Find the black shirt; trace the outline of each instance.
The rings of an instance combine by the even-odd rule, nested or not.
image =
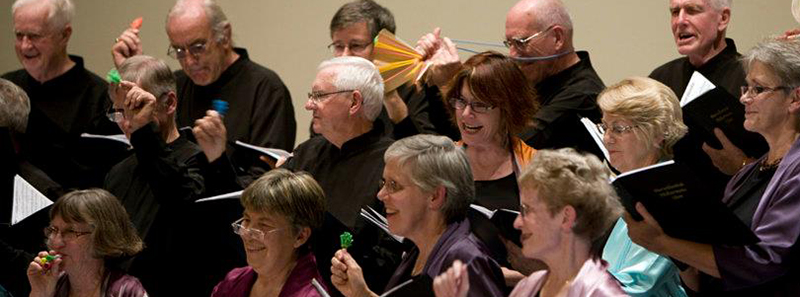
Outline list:
[[[163,295],[178,284],[164,279],[175,272],[164,268],[165,263],[174,262],[179,255],[188,255],[187,247],[192,250],[205,248],[207,244],[197,244],[176,239],[179,234],[196,226],[188,216],[188,209],[196,199],[201,198],[204,190],[204,181],[200,173],[204,156],[199,147],[182,135],[171,143],[166,143],[161,137],[155,124],[151,123],[133,132],[131,140],[135,153],[112,168],[106,179],[105,188],[119,198],[145,243],[145,248],[131,264],[131,274],[139,278],[145,287],[155,296]],[[215,257],[224,257],[229,255],[215,255]],[[184,268],[189,263],[183,263]]]
[[[179,127],[194,126],[195,121],[205,116],[207,110],[213,109],[212,102],[217,99],[227,101],[229,109],[223,120],[227,130],[228,142],[226,153],[241,171],[248,171],[254,166],[263,166],[263,162],[257,159],[257,155],[240,153],[233,143],[237,140],[262,147],[277,148],[290,151],[294,148],[296,129],[296,123],[290,93],[278,75],[271,70],[251,61],[246,50],[241,48],[235,48],[239,58],[224,71],[216,81],[206,86],[195,85],[184,71],[175,71],[178,95],[178,103],[176,120]]]
[[[578,51],[576,53],[580,59],[578,63],[566,69],[539,82],[535,87],[539,97],[541,107],[534,117],[534,126],[519,135],[525,143],[537,149],[549,149],[569,147],[584,151],[590,152],[603,159],[603,155],[580,121],[580,117],[586,117],[598,123],[602,115],[596,101],[598,94],[606,87],[595,71],[591,63],[588,52]]]
[[[698,71],[718,87],[722,87],[736,98],[740,91],[740,86],[745,85],[745,73],[739,60],[741,56],[737,51],[734,41],[726,38],[726,48],[703,65],[699,67],[692,66],[687,57],[678,58],[657,68],[651,73],[650,77],[663,83],[672,89],[680,99],[694,71]],[[687,164],[709,183],[709,189],[720,200],[730,176],[724,174],[715,167],[708,156],[702,149],[702,145],[705,141],[701,132],[703,128],[697,125],[684,113],[684,121],[689,129],[688,133],[674,145],[674,159],[678,162]],[[749,157],[762,156],[768,148],[763,138],[758,133],[747,132],[743,143],[753,144],[742,149]],[[738,101],[731,101],[731,106],[742,107]]]
[[[368,206],[383,214],[384,210],[377,196],[384,166],[384,152],[394,141],[384,136],[385,129],[380,121],[375,121],[372,130],[345,142],[340,149],[320,135],[316,136],[300,144],[293,152],[293,156],[282,167],[294,171],[307,171],[319,183],[326,196],[326,216],[322,228],[313,232],[313,247],[320,273],[330,285],[330,261],[339,246],[339,235],[346,231],[351,232],[355,241],[348,251],[362,267],[367,285],[374,290],[384,287],[401,259],[402,246],[395,242],[383,231],[360,217],[361,208]]]
[[[99,153],[81,145],[80,133],[105,134],[117,134],[121,133],[117,125],[106,119],[105,113],[110,104],[107,93],[107,83],[101,78],[85,69],[82,57],[70,55],[69,57],[75,64],[71,69],[59,76],[43,83],[39,82],[22,69],[7,73],[2,76],[22,88],[30,99],[31,107],[26,134],[21,139],[21,151],[24,159],[45,172],[56,182],[66,188],[84,188],[101,186],[104,177],[109,168],[124,157]]]

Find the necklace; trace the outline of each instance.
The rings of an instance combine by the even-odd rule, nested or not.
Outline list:
[[[776,169],[782,160],[782,157],[770,163],[769,164],[766,158],[763,160],[759,166],[759,171],[761,172],[768,171]]]

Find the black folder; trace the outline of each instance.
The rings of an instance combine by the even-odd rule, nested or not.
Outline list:
[[[666,234],[673,237],[701,243],[738,245],[751,244],[759,241],[753,232],[720,201],[707,193],[702,180],[694,175],[685,165],[668,161],[620,175],[612,183],[617,192],[625,209],[636,220],[642,220],[641,216],[635,209],[636,202],[641,202],[660,225]]]

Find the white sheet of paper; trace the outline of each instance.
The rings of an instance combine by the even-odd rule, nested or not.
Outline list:
[[[680,100],[681,107],[686,105],[695,99],[699,97],[705,93],[717,87],[700,73],[695,71],[689,81],[683,95]]]
[[[610,161],[610,156],[608,151],[604,144],[603,139],[604,135],[598,129],[596,124],[589,119],[585,117],[580,119],[581,123],[582,123],[604,155],[605,159]]]
[[[293,154],[284,150],[275,148],[267,148],[254,145],[242,142],[237,140],[234,144],[255,150],[272,157],[277,160],[281,158],[287,158],[293,156]]]
[[[81,137],[86,138],[94,138],[105,139],[120,142],[125,144],[129,146],[131,146],[130,141],[124,134],[106,135],[101,135],[85,133],[81,133]]]
[[[241,191],[237,191],[229,193],[219,195],[200,199],[196,200],[195,203],[196,203],[219,200],[226,199],[238,199],[242,196],[243,190],[239,190]]]
[[[46,197],[23,178],[18,175],[14,176],[14,191],[12,211],[11,224],[14,225],[40,210],[54,203]]]

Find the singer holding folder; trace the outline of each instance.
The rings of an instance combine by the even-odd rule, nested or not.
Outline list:
[[[745,105],[745,129],[762,134],[769,146],[769,151],[755,162],[746,165],[731,179],[726,188],[723,202],[744,222],[748,225],[761,241],[753,244],[736,246],[703,244],[674,238],[663,233],[662,229],[642,205],[637,204],[637,210],[645,219],[639,222],[633,220],[627,213],[624,218],[629,227],[629,235],[634,242],[652,251],[681,261],[692,267],[680,273],[686,286],[703,294],[716,295],[772,296],[800,292],[800,285],[797,281],[799,268],[797,244],[800,227],[797,219],[800,215],[800,118],[800,43],[796,40],[766,40],[756,46],[743,58],[747,85],[742,87],[741,103]]]
[[[673,155],[673,145],[686,134],[687,128],[682,119],[682,111],[675,93],[667,86],[653,79],[640,77],[631,77],[609,87],[598,95],[598,104],[603,114],[602,121],[598,126],[603,134],[603,142],[609,152],[609,160],[612,166],[623,173],[671,159]],[[677,268],[668,258],[649,251],[642,247],[632,243],[627,233],[627,226],[623,220],[618,219],[602,251],[602,258],[609,262],[609,271],[621,284],[625,292],[632,296],[686,296],[685,290],[681,287]]]

